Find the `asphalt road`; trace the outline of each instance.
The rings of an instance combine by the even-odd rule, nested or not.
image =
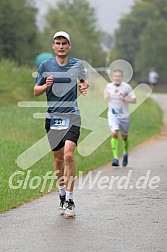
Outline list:
[[[93,179],[101,173],[93,189],[88,188],[92,185],[87,182],[83,189],[79,189],[82,181],[77,181],[75,188],[75,198],[77,215],[75,219],[67,219],[57,214],[58,196],[57,192],[51,193],[32,202],[12,210],[0,215],[0,251],[7,252],[60,252],[69,251],[78,252],[86,251],[91,252],[95,251],[114,252],[167,252],[167,151],[167,95],[155,95],[153,96],[164,110],[164,121],[166,125],[163,129],[161,134],[142,144],[130,152],[129,166],[126,168],[111,168],[108,164],[107,166],[93,171]],[[127,176],[131,174],[130,180],[127,189],[120,189],[120,186],[125,186],[126,178],[121,176]],[[139,184],[140,176],[147,176],[148,180],[144,182],[144,177]],[[106,189],[99,189],[100,182]],[[118,177],[112,185],[111,179]],[[158,188],[151,189],[151,185]],[[139,187],[145,186],[145,189]]]

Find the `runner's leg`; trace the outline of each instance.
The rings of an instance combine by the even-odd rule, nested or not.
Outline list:
[[[123,152],[124,156],[126,154],[128,154],[128,135],[122,135],[123,143]]]
[[[64,172],[66,179],[67,177],[66,187],[66,191],[71,193],[73,192],[74,184],[75,171],[74,154],[75,149],[76,145],[75,143],[69,140],[66,140],[65,143],[64,150],[64,154],[65,170],[65,174]]]
[[[75,168],[74,155],[76,144],[73,142],[69,140],[67,140],[65,141],[64,152],[65,172],[66,173],[64,173],[67,180],[66,185],[66,197],[65,212],[64,212],[66,217],[68,218],[72,218],[76,215],[75,212],[75,205],[73,199],[74,180],[75,178]]]
[[[54,167],[57,177],[58,177],[59,185],[60,188],[63,188],[65,185],[63,177],[64,173],[64,148],[59,149],[61,150],[53,151],[54,159]],[[61,190],[60,193],[61,195]]]
[[[116,159],[118,159],[118,130],[114,130],[112,133],[111,145],[113,154],[113,157]]]
[[[122,121],[120,125],[120,129],[123,141],[123,155],[122,166],[125,167],[127,166],[128,162],[128,138],[129,122],[129,118],[126,118],[122,119]]]
[[[111,146],[113,154],[113,156],[114,158],[112,162],[112,166],[119,166],[118,155],[118,137],[119,127],[119,123],[118,118],[111,116],[110,117],[110,113],[108,113],[108,120],[109,126],[111,130],[112,134],[111,142]]]
[[[64,148],[62,148],[56,151],[53,151],[54,159],[54,167],[56,175],[58,179],[58,181],[60,204],[58,209],[60,214],[63,215],[64,213],[64,207],[66,191],[64,179],[63,174],[64,176]]]

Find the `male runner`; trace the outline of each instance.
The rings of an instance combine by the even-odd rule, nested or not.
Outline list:
[[[113,153],[114,158],[112,162],[112,166],[119,166],[118,153],[118,132],[120,131],[122,136],[123,142],[123,157],[122,166],[127,166],[128,162],[128,138],[129,120],[129,116],[128,103],[136,103],[136,98],[134,93],[130,85],[124,82],[123,81],[123,71],[121,70],[115,70],[113,73],[112,80],[113,78],[113,83],[108,83],[104,92],[104,99],[108,99],[109,103],[108,114],[108,121],[112,134],[111,145]]]
[[[75,217],[75,205],[73,199],[73,194],[75,171],[74,153],[80,133],[80,123],[81,125],[80,112],[77,103],[77,91],[79,87],[80,93],[85,94],[87,91],[88,86],[84,69],[81,60],[67,56],[71,47],[70,36],[65,32],[61,31],[54,34],[52,47],[56,56],[49,60],[43,61],[38,70],[38,75],[36,79],[36,84],[34,88],[34,93],[36,97],[46,92],[48,107],[45,123],[45,128],[47,132],[49,141],[54,157],[54,166],[57,177],[58,175],[60,203],[59,210],[60,214],[64,215],[68,218]],[[77,85],[77,80],[79,80],[79,85]]]
[[[152,91],[156,91],[156,88],[158,83],[159,75],[157,71],[153,68],[151,68],[148,75],[148,79],[150,86],[152,90]]]

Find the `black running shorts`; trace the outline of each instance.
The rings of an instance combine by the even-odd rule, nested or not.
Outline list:
[[[45,130],[46,130],[50,146],[52,151],[56,151],[64,147],[66,139],[67,140],[69,140],[73,142],[77,145],[78,140],[80,135],[80,127],[81,121],[80,116],[75,116],[75,120],[71,120],[70,126],[68,129],[62,130],[58,130],[50,129],[50,122],[51,120],[47,118],[45,120]]]

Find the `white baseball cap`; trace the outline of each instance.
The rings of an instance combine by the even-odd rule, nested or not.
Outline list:
[[[56,32],[53,37],[54,40],[56,37],[65,37],[69,42],[70,44],[70,38],[69,34],[63,31],[58,31],[60,32]]]

